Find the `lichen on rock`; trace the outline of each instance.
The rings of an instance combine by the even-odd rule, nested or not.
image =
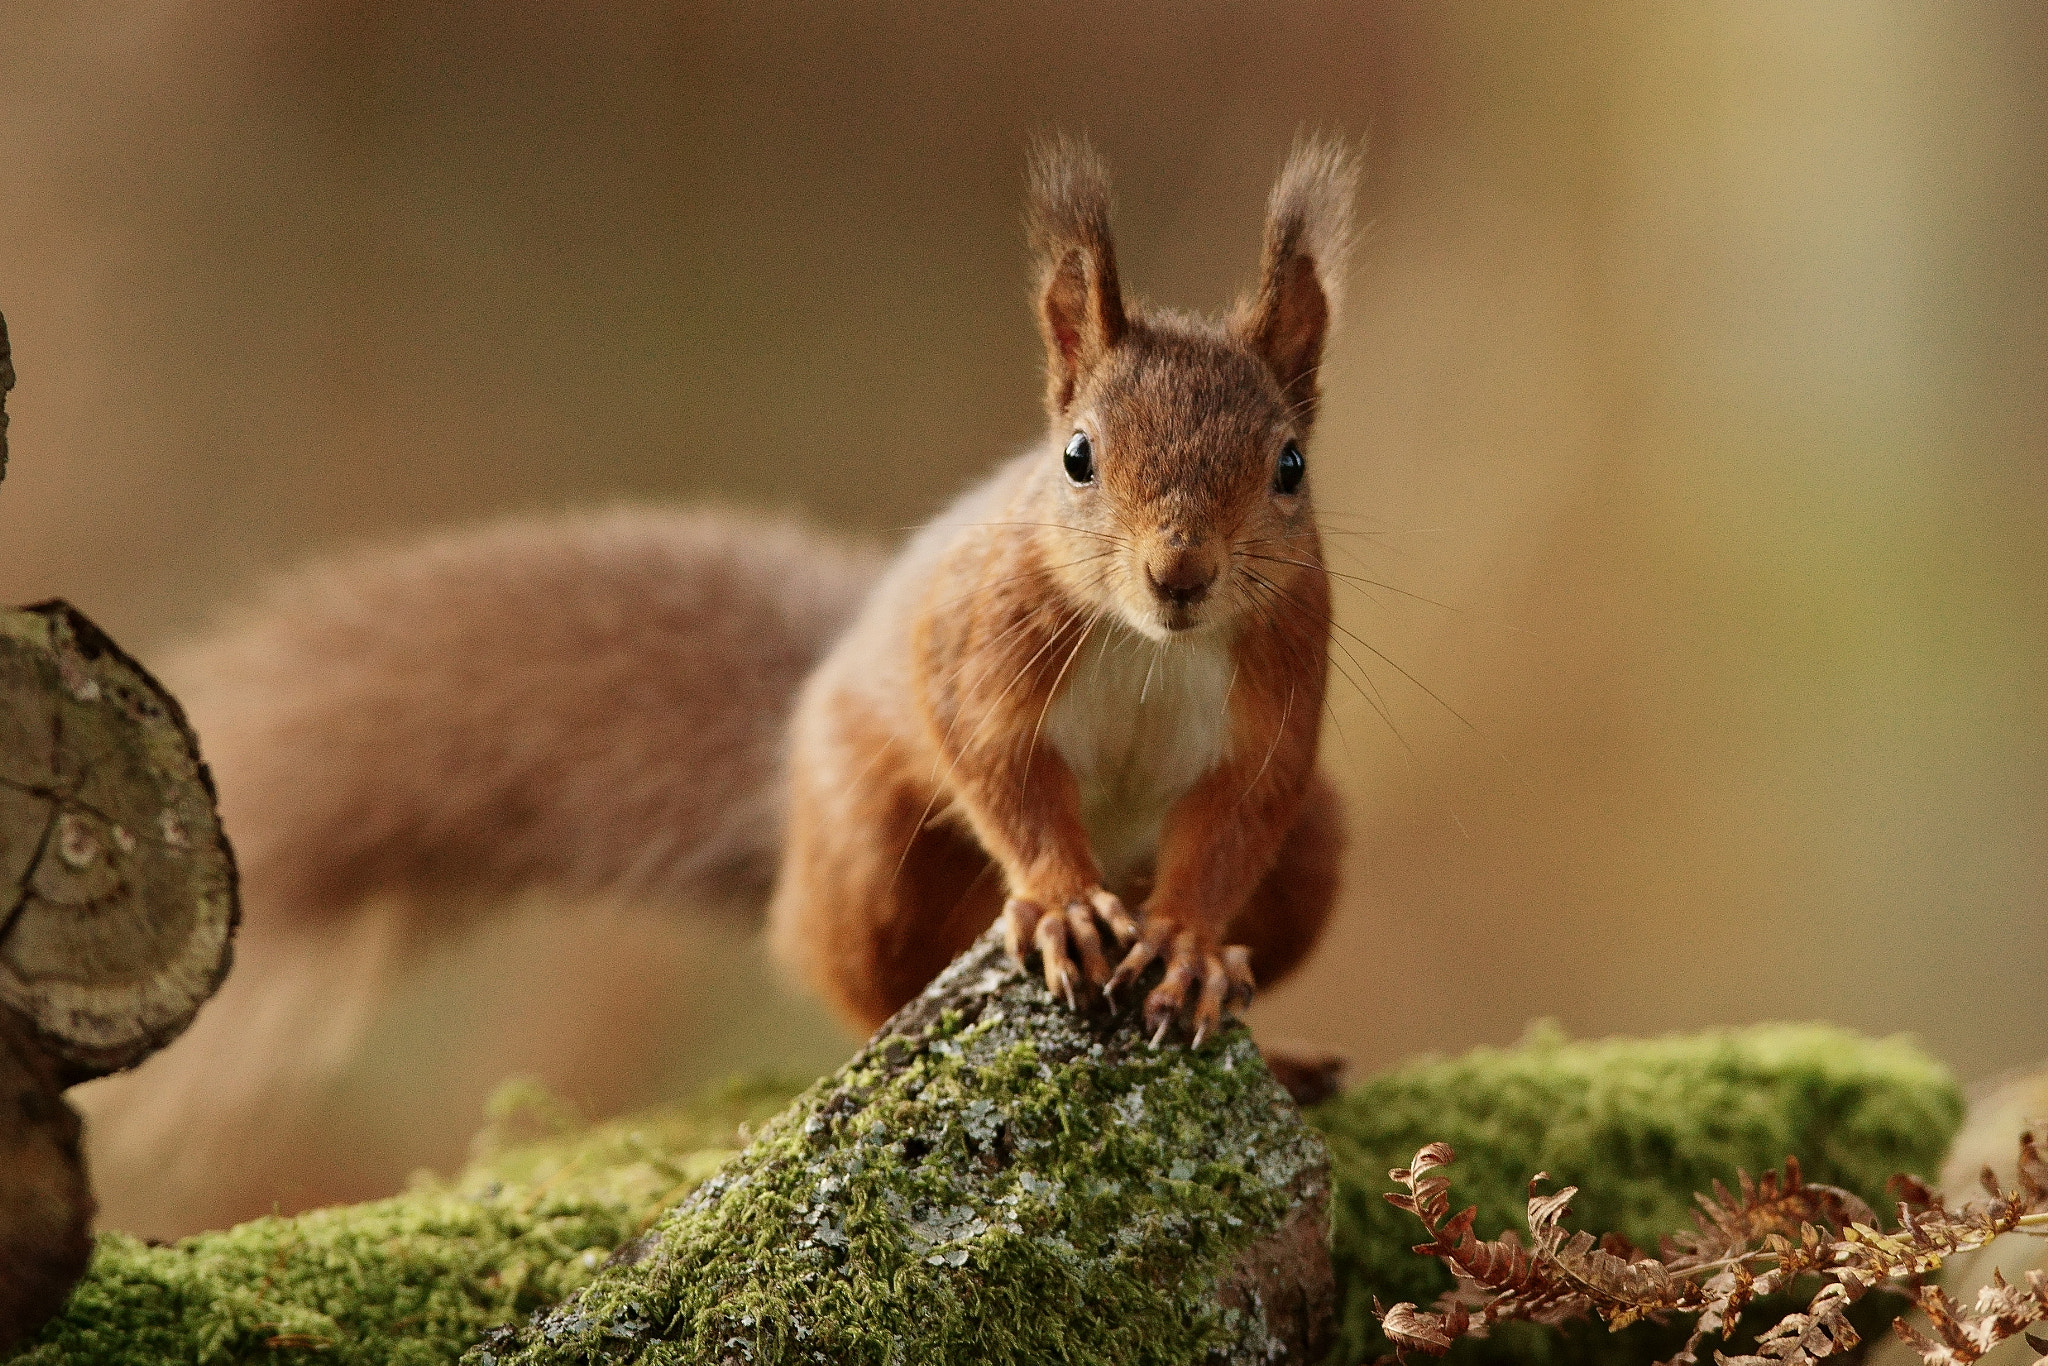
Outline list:
[[[1234,1027],[1198,1050],[1149,1049],[1132,1014],[1068,1012],[1008,960],[993,934],[960,959],[842,1072],[812,1088],[718,1175],[616,1256],[590,1284],[525,1327],[500,1329],[464,1359],[467,1366],[525,1366],[586,1361],[912,1363],[983,1362],[1174,1363],[1314,1359],[1329,1271],[1322,1223],[1329,1179],[1324,1148],[1265,1070],[1246,1032]]]

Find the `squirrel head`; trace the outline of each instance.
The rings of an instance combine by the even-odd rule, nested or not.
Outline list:
[[[1040,325],[1047,351],[1048,448],[1030,478],[1047,565],[1071,594],[1157,641],[1230,624],[1239,613],[1272,614],[1299,575],[1321,572],[1307,448],[1319,398],[1318,374],[1325,340],[1335,315],[1358,170],[1349,150],[1325,139],[1298,142],[1269,198],[1259,284],[1221,321],[1150,309],[1125,298],[1116,272],[1107,172],[1085,142],[1062,138],[1041,143],[1032,156],[1028,227],[1038,272]]]

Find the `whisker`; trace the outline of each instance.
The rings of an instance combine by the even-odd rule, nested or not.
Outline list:
[[[1271,609],[1272,603],[1247,594],[1246,604],[1259,609],[1260,617],[1274,633],[1279,644],[1286,652],[1297,673],[1304,673],[1313,667],[1313,663],[1304,657],[1298,647],[1300,636],[1307,632],[1287,632]],[[1324,694],[1322,711],[1337,734],[1349,766],[1356,768],[1357,757],[1326,688]],[[1331,660],[1326,649],[1323,658],[1381,717],[1391,730],[1394,726],[1391,718],[1336,661]]]
[[[1085,646],[1091,633],[1107,611],[1105,607],[1098,607],[1087,622],[1054,679],[1033,730],[1026,757],[1023,780],[1020,784],[1020,796],[1029,776],[1030,765],[1035,758],[1039,737],[1051,706],[1056,699],[1068,669]]]
[[[1057,565],[1037,565],[1013,575],[977,586],[934,605],[930,610],[934,611],[964,601],[973,596],[1034,577],[1061,571],[1113,556],[1118,553],[1113,549],[1099,552]]]
[[[1385,536],[1431,535],[1449,534],[1459,529],[1451,527],[1395,528],[1381,526],[1346,529],[1346,534],[1367,534]],[[1316,517],[1318,522],[1327,524],[1330,519],[1335,518],[1353,522],[1373,521],[1371,514],[1352,513],[1332,509],[1318,505],[1316,509]],[[1325,524],[1324,530],[1333,530]]]
[[[918,834],[929,819],[947,782],[957,770],[960,759],[979,742],[981,735],[1008,695],[1031,671],[1038,661],[1082,615],[1081,609],[1075,609],[1048,637],[1011,679],[984,712],[973,733],[947,764],[943,780],[938,771],[939,760],[945,758],[945,748],[964,708],[957,706],[939,747],[939,755],[935,758],[931,795],[917,822],[913,826],[890,882],[892,890],[900,875]],[[987,659],[991,651],[978,650],[976,655]],[[1029,622],[1032,618],[1025,616],[1020,622]]]
[[[912,526],[890,528],[894,531],[912,532],[922,530],[927,526],[941,525],[958,529],[1011,528],[1019,527],[1057,529],[1110,542],[1119,546],[1129,546],[1128,539],[1104,532],[1057,522],[1033,521],[999,521],[991,522],[928,523]]]
[[[1436,692],[1418,679],[1408,670],[1377,647],[1333,618],[1330,623],[1332,629],[1346,636],[1393,668],[1413,685],[1428,696],[1475,735],[1483,739],[1490,739],[1474,724]],[[1269,584],[1276,591],[1285,594],[1285,590]]]
[[[1347,681],[1379,716],[1400,745],[1411,774],[1434,792],[1462,836],[1469,840],[1472,836],[1448,791],[1426,773],[1412,744],[1399,730],[1364,664],[1339,641],[1331,640],[1365,681],[1363,686],[1344,666],[1344,662],[1335,655],[1328,656],[1331,668]],[[1271,592],[1283,592],[1258,576],[1251,576]],[[1306,613],[1306,608],[1294,603],[1297,610]]]
[[[1377,604],[1384,606],[1368,588],[1379,588],[1459,614],[1480,625],[1536,639],[1539,633],[1526,627],[1491,618],[1474,616],[1469,610],[1381,580],[1336,569],[1326,563],[1322,567],[1329,576],[1348,582]],[[1314,539],[1317,534],[1312,531],[1272,537],[1255,538],[1235,543],[1232,554],[1240,553],[1239,547],[1285,543]],[[1331,544],[1327,548],[1345,556],[1362,569],[1369,571],[1375,569],[1352,547],[1340,542]],[[1312,564],[1278,556],[1247,556],[1315,568]],[[1404,557],[1408,554],[1401,547],[1389,545],[1382,547]],[[1355,533],[1333,532],[1323,528],[1323,535],[1368,535],[1373,533]]]
[[[970,650],[940,684],[939,688],[949,688],[960,680],[971,665],[979,661],[990,668],[996,667],[995,662],[1000,659],[1001,648],[1014,636],[1032,624],[1034,616],[1028,613],[1020,616],[1003,629],[995,638]],[[951,725],[942,740],[942,745],[951,738]],[[935,763],[934,778],[938,775]]]
[[[1278,745],[1285,733],[1286,722],[1291,710],[1297,686],[1291,682],[1279,721],[1275,728],[1273,739],[1260,767],[1239,798],[1240,806],[1256,788],[1277,750]]]
[[[1463,614],[1462,609],[1433,598],[1380,581],[1346,573],[1312,562],[1276,556],[1240,552],[1245,558],[1309,569],[1318,569],[1332,577],[1358,585],[1380,588],[1454,613]]]
[[[957,770],[959,760],[978,743],[983,731],[1009,694],[1080,613],[1077,609],[1058,629],[1048,635],[1047,639],[1003,689],[985,711],[975,730],[948,763],[942,781],[939,776],[935,759],[932,793],[918,820],[911,828],[910,834],[891,879],[892,890],[900,876],[910,851],[936,806],[945,784]],[[949,722],[947,736],[949,740],[961,709],[956,708],[954,722]],[[944,757],[945,742],[941,740],[940,757]]]

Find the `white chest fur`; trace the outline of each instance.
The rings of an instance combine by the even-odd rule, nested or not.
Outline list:
[[[1157,849],[1165,813],[1186,790],[1227,756],[1230,728],[1227,709],[1234,668],[1228,641],[1211,631],[1183,641],[1153,642],[1117,624],[1101,623],[1082,647],[1046,717],[1045,732],[1079,782],[1082,820],[1107,883],[1114,891],[1150,866]]]

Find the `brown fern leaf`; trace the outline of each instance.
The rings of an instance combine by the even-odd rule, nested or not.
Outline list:
[[[1560,1268],[1600,1307],[1611,1328],[1617,1330],[1644,1317],[1659,1318],[1667,1311],[1680,1308],[1695,1287],[1675,1285],[1667,1267],[1653,1259],[1627,1260],[1599,1248],[1590,1234],[1579,1232],[1553,1254]]]
[[[1732,1330],[1750,1304],[1816,1272],[1823,1282],[1806,1307],[1760,1333],[1754,1355],[1716,1357],[1721,1366],[1811,1366],[1859,1345],[1847,1309],[1877,1285],[1912,1287],[1956,1254],[1980,1248],[2006,1233],[2048,1221],[2048,1161],[2030,1133],[2020,1139],[2018,1190],[2004,1193],[1987,1172],[1988,1198],[1956,1208],[1913,1177],[1897,1178],[1898,1227],[1883,1232],[1873,1211],[1846,1190],[1805,1182],[1795,1159],[1758,1181],[1738,1172],[1736,1194],[1717,1181],[1710,1196],[1698,1196],[1693,1230],[1664,1239],[1660,1260],[1643,1257],[1624,1240],[1564,1229],[1575,1187],[1544,1193],[1541,1174],[1530,1183],[1527,1246],[1511,1231],[1492,1241],[1477,1237],[1472,1208],[1448,1217],[1450,1148],[1436,1143],[1421,1151],[1412,1167],[1391,1173],[1409,1189],[1386,1198],[1419,1217],[1431,1237],[1414,1250],[1442,1259],[1458,1282],[1433,1315],[1402,1304],[1387,1312],[1402,1335],[1396,1348],[1441,1354],[1458,1335],[1480,1335],[1497,1322],[1514,1319],[1553,1324],[1598,1313],[1613,1328],[1678,1312],[1697,1315],[1693,1333],[1668,1366],[1694,1366],[1705,1339]],[[1928,1330],[1899,1321],[1894,1328],[1932,1366],[1967,1366],[1999,1342],[2048,1320],[2048,1273],[2033,1271],[2024,1290],[1995,1277],[1967,1313],[1936,1288],[1916,1291]],[[2030,1335],[2037,1352],[2048,1347]]]
[[[1838,1282],[1824,1286],[1804,1312],[1790,1314],[1758,1336],[1756,1354],[1731,1357],[1717,1352],[1718,1366],[1811,1366],[1822,1359],[1855,1348],[1862,1339],[1845,1315],[1854,1298]]]
[[[1505,1230],[1498,1240],[1480,1240],[1472,1233],[1470,1227],[1474,1211],[1470,1207],[1444,1228],[1437,1243],[1419,1248],[1445,1259],[1460,1277],[1487,1289],[1524,1295],[1534,1289],[1535,1263],[1531,1251],[1521,1246],[1519,1237],[1513,1229]]]
[[[1916,1207],[1927,1207],[1935,1204],[1938,1198],[1934,1191],[1922,1180],[1908,1173],[1896,1173],[1887,1180],[1887,1191],[1899,1204]]]
[[[1458,1282],[1434,1314],[1401,1304],[1381,1315],[1383,1329],[1397,1344],[1397,1354],[1412,1350],[1440,1355],[1458,1335],[1482,1335],[1490,1324],[1509,1318],[1551,1324],[1588,1315],[1594,1306],[1551,1255],[1523,1245],[1512,1229],[1493,1241],[1478,1238],[1472,1227],[1476,1212],[1471,1206],[1448,1218],[1448,1180],[1434,1173],[1455,1160],[1450,1145],[1434,1143],[1419,1151],[1409,1167],[1392,1170],[1390,1177],[1408,1188],[1385,1196],[1389,1203],[1415,1214],[1431,1237],[1414,1251],[1441,1259]],[[1554,1198],[1556,1209],[1531,1220],[1539,1241],[1561,1215],[1573,1191],[1554,1197],[1535,1196],[1532,1183],[1532,1208]],[[1397,1327],[1406,1341],[1394,1339]]]
[[[1469,1314],[1462,1306],[1457,1306],[1442,1314],[1419,1310],[1413,1303],[1401,1302],[1389,1309],[1383,1308],[1375,1296],[1373,1310],[1395,1351],[1395,1359],[1405,1361],[1407,1352],[1418,1351],[1431,1356],[1440,1356],[1447,1352],[1455,1341],[1466,1334],[1471,1326]]]
[[[1655,1259],[1639,1258],[1625,1239],[1596,1239],[1589,1232],[1566,1233],[1561,1223],[1578,1188],[1569,1186],[1547,1196],[1537,1189],[1548,1174],[1540,1173],[1530,1183],[1527,1217],[1534,1245],[1530,1255],[1533,1268],[1549,1263],[1553,1269],[1548,1281],[1589,1301],[1615,1328],[1680,1307],[1683,1300],[1666,1267]]]
[[[2009,1284],[1995,1268],[1991,1284],[1980,1289],[1972,1312],[1961,1312],[1956,1302],[1937,1287],[1927,1286],[1920,1289],[1916,1301],[1940,1340],[1934,1341],[1901,1318],[1894,1326],[1898,1335],[1912,1345],[1928,1366],[1965,1366],[1978,1360],[1993,1347],[2034,1324],[2048,1320],[2048,1271],[2029,1271],[2025,1289]],[[2039,1351],[2048,1351],[2048,1343],[2039,1342],[2029,1333],[2026,1340]]]
[[[1840,1231],[1856,1223],[1875,1224],[1875,1212],[1855,1194],[1834,1186],[1805,1182],[1796,1157],[1787,1157],[1783,1177],[1773,1170],[1754,1182],[1745,1171],[1738,1171],[1739,1198],[1732,1196],[1720,1181],[1713,1183],[1714,1196],[1696,1195],[1695,1230],[1671,1236],[1666,1249],[1666,1261],[1674,1270],[1720,1261],[1739,1254],[1769,1235],[1797,1236],[1803,1226],[1822,1225]]]
[[[1700,1289],[1705,1301],[1698,1314],[1694,1327],[1685,1344],[1664,1366],[1693,1366],[1697,1361],[1698,1349],[1707,1337],[1722,1333],[1737,1321],[1754,1296],[1755,1277],[1747,1265],[1737,1263],[1704,1282]]]
[[[2048,1183],[2038,1169],[2041,1159],[2028,1134],[2021,1139],[2022,1192],[2002,1193],[1989,1169],[1983,1175],[1991,1197],[1953,1209],[1936,1195],[1929,1206],[1899,1205],[1899,1231],[1887,1235],[1860,1221],[1848,1228],[1835,1246],[1831,1274],[1839,1280],[1867,1287],[1886,1280],[1910,1282],[1932,1273],[1956,1253],[1974,1250],[2048,1211]],[[2030,1160],[2037,1166],[2033,1172],[2026,1169]]]
[[[1408,1187],[1408,1193],[1389,1192],[1383,1197],[1394,1206],[1415,1214],[1433,1231],[1444,1220],[1448,1207],[1448,1179],[1430,1176],[1433,1171],[1451,1164],[1455,1155],[1451,1145],[1439,1141],[1427,1145],[1418,1151],[1410,1167],[1393,1169],[1389,1174],[1391,1179]]]

